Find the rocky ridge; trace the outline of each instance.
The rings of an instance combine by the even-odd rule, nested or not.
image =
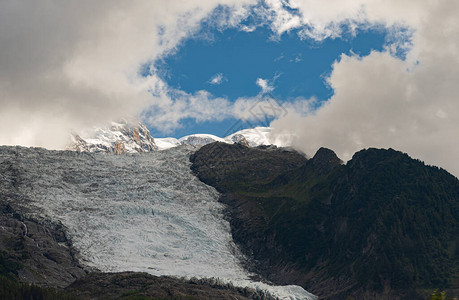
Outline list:
[[[3,198],[0,201],[0,237],[2,241],[0,244],[0,265],[1,275],[5,276],[9,276],[24,282],[46,287],[64,288],[74,281],[75,279],[83,277],[87,273],[79,263],[75,256],[75,252],[70,241],[67,236],[62,223],[42,222],[26,217],[22,213],[4,202],[11,202]]]
[[[66,149],[81,152],[96,152],[120,154],[127,153],[147,152],[167,149],[183,145],[190,145],[196,147],[200,147],[214,142],[233,143],[239,143],[248,147],[256,147],[262,145],[270,145],[270,135],[271,129],[267,127],[259,127],[241,130],[223,138],[210,134],[196,134],[185,136],[179,139],[173,138],[153,138],[149,130],[143,123],[139,122],[134,124],[126,121],[112,122],[110,126],[97,128],[79,135],[80,134],[71,134],[72,144]]]
[[[442,169],[425,165],[421,162],[393,149],[367,149],[357,152],[345,166],[334,152],[322,147],[312,159],[297,157],[282,149],[270,147],[247,148],[237,145],[215,143],[201,148],[191,157],[192,169],[203,182],[213,186],[222,193],[220,201],[227,205],[233,238],[253,263],[251,268],[277,284],[298,284],[323,299],[337,300],[349,297],[356,299],[424,299],[434,287],[447,289],[450,296],[459,295],[459,180]]]
[[[131,124],[125,121],[119,122],[112,122],[110,126],[105,128],[99,128],[95,129],[90,133],[86,133],[86,136],[81,136],[77,134],[72,134],[72,145],[68,147],[69,150],[73,150],[81,152],[98,152],[119,154],[126,153],[131,153],[157,151],[158,147],[146,126],[140,122],[136,124]]]

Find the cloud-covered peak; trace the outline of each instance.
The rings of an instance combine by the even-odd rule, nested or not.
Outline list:
[[[459,176],[459,165],[455,156],[459,150],[459,141],[456,137],[459,124],[459,106],[457,101],[459,76],[459,62],[455,53],[459,48],[459,24],[455,21],[459,10],[459,4],[453,1],[426,2],[421,4],[417,1],[406,1],[403,6],[394,5],[381,6],[379,1],[366,5],[367,16],[371,19],[386,23],[405,22],[413,27],[412,47],[405,61],[391,55],[390,51],[382,52],[374,51],[365,57],[354,55],[344,55],[333,66],[333,70],[328,80],[335,94],[318,109],[310,111],[302,116],[292,112],[286,117],[273,123],[274,133],[291,131],[293,144],[310,155],[323,146],[333,149],[343,159],[350,159],[353,153],[361,148],[374,147],[395,148],[406,152],[431,164],[438,165]]]

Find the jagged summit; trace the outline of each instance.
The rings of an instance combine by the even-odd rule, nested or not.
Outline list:
[[[241,134],[236,134],[232,135],[231,139],[234,143],[243,145],[247,147],[251,146],[250,145],[246,138]]]
[[[120,154],[125,153],[147,152],[154,151],[159,149],[149,131],[145,125],[139,122],[136,124],[132,124],[125,121],[121,121],[119,122],[112,122],[110,126],[95,129],[82,135],[72,134],[73,144],[68,148],[71,150],[75,150],[81,152],[100,152]]]
[[[253,147],[271,145],[270,138],[271,127],[259,127],[241,130],[234,133],[223,138],[210,134],[196,134],[188,135],[178,139],[172,137],[164,138],[153,138],[145,125],[140,122],[134,124],[123,120],[118,122],[113,122],[108,126],[94,129],[83,134],[72,134],[72,143],[67,149],[82,152],[99,152],[119,154],[126,153],[146,152],[169,149],[181,145],[190,145],[196,147],[200,147],[215,142],[221,142],[230,144],[237,143],[249,147]]]
[[[333,168],[339,165],[343,164],[343,160],[339,159],[335,152],[327,148],[321,147],[310,161],[310,163],[313,167],[316,172],[321,175],[329,173]]]

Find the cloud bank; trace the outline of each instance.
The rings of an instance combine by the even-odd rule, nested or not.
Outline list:
[[[354,152],[367,147],[390,147],[407,152],[412,156],[442,167],[459,176],[459,161],[457,157],[459,150],[459,59],[457,54],[459,50],[459,2],[453,0],[427,1],[359,1],[355,0],[328,6],[334,1],[323,2],[307,1],[290,1],[301,11],[301,20],[310,26],[308,35],[329,36],[339,20],[365,20],[392,28],[407,26],[413,30],[411,49],[408,53],[405,62],[394,56],[390,45],[385,52],[373,52],[365,57],[343,55],[333,66],[333,70],[328,80],[334,91],[334,96],[317,110],[312,109],[302,114],[297,114],[292,111],[287,117],[273,122],[274,136],[291,133],[289,143],[311,155],[321,146],[328,147],[336,151],[341,158],[346,160],[350,159]]]
[[[174,52],[184,38],[192,36],[198,32],[202,21],[219,7],[225,7],[219,15],[213,14],[212,24],[219,28],[236,27],[244,31],[254,31],[257,26],[268,25],[277,37],[294,29],[300,38],[318,40],[340,37],[345,29],[354,34],[358,28],[380,26],[390,31],[388,44],[384,52],[373,52],[364,57],[342,55],[335,63],[328,82],[334,91],[333,97],[319,107],[315,99],[298,99],[285,105],[291,113],[273,123],[273,139],[285,138],[297,148],[312,156],[321,145],[335,150],[342,159],[349,159],[355,151],[367,147],[393,147],[459,175],[459,161],[456,157],[459,152],[459,84],[459,2],[454,0],[351,0],[347,1],[283,0],[266,0],[261,3],[254,0],[129,1],[71,1],[61,2],[44,0],[35,2],[0,1],[0,144],[63,148],[70,131],[100,125],[121,117],[140,116],[150,124],[167,132],[179,127],[183,118],[193,118],[198,121],[217,120],[232,117],[251,118],[246,112],[258,99],[242,97],[233,103],[224,98],[217,98],[205,91],[189,94],[169,88],[157,75],[152,63],[163,56]],[[265,93],[276,87],[274,83],[261,79],[256,82]],[[250,12],[258,15],[259,24],[240,24]],[[396,56],[401,51],[406,53],[405,61]]]
[[[29,2],[17,1],[0,1],[0,145],[43,146],[49,148],[64,148],[71,130],[100,125],[121,117],[136,116],[149,107],[166,109],[167,105],[180,106],[187,103],[177,103],[165,94],[166,87],[152,70],[151,75],[145,77],[138,73],[142,66],[175,49],[183,38],[193,35],[199,28],[200,22],[220,5],[226,5],[228,12],[220,22],[230,25],[243,15],[247,6],[254,1],[207,0],[177,1],[151,1],[147,0],[125,1],[53,1],[46,0]]]

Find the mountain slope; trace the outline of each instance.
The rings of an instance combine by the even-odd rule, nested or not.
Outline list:
[[[235,142],[240,138],[237,136],[241,136],[245,138],[247,142],[250,147],[255,147],[264,145],[268,145],[275,144],[270,140],[271,128],[269,127],[254,127],[256,128],[244,129],[236,132],[224,138],[224,140],[230,143]]]
[[[232,300],[236,299],[241,300],[257,299],[259,300],[267,298],[263,292],[248,288],[235,287],[230,284],[225,284],[215,279],[210,280],[193,278],[188,280],[162,276],[158,277],[143,273],[124,272],[120,273],[93,273],[81,279],[77,280],[65,289],[66,292],[80,297],[84,299],[169,299],[212,300],[216,299],[221,300]]]
[[[459,284],[458,278],[459,260],[459,181],[445,171],[434,167],[427,166],[403,153],[392,150],[369,149],[360,151],[345,166],[329,149],[322,149],[311,159],[294,168],[289,167],[290,157],[278,150],[278,160],[270,160],[274,149],[247,149],[237,157],[233,155],[239,146],[217,143],[203,147],[192,156],[192,168],[202,181],[212,185],[223,193],[221,201],[228,205],[233,237],[245,253],[257,261],[253,268],[259,270],[268,278],[279,284],[290,283],[298,284],[325,299],[341,299],[352,296],[358,299],[416,299],[421,297],[422,289],[437,287],[457,289]],[[224,157],[224,163],[218,163]],[[270,163],[263,164],[264,159]]]
[[[0,197],[0,248],[0,299],[116,299],[125,297],[173,299],[269,299],[264,291],[251,288],[236,287],[225,282],[214,279],[187,279],[163,276],[159,277],[143,273],[126,272],[120,273],[110,273],[94,272],[87,274],[76,258],[75,251],[62,225],[49,222],[39,222],[30,218],[24,217],[20,210],[16,210],[10,205],[5,203],[7,199]]]
[[[69,151],[51,151],[39,148],[0,147],[0,199],[29,218],[43,222],[51,221],[61,224],[78,253],[77,258],[85,268],[98,270],[102,272],[122,272],[127,271],[146,272],[152,275],[207,278],[220,278],[223,282],[256,289],[266,295],[277,296],[282,299],[315,299],[313,295],[298,286],[273,286],[252,280],[252,274],[245,269],[240,251],[231,238],[230,225],[224,217],[224,205],[218,202],[218,194],[215,189],[202,183],[191,173],[189,157],[196,147],[182,145],[168,150],[118,155]]]
[[[191,135],[185,136],[179,139],[180,143],[183,144],[195,146],[201,146],[212,143],[217,141],[222,142],[226,142],[221,138],[214,135],[208,134],[195,134]]]
[[[94,152],[113,153],[117,154],[126,153],[149,152],[158,150],[158,147],[146,126],[140,122],[136,124],[131,124],[125,121],[120,122],[112,122],[111,125],[105,128],[97,128],[89,132],[82,136],[75,134],[72,135],[72,145],[69,146],[69,150],[73,150],[81,152]]]
[[[41,222],[25,217],[10,205],[5,203],[5,199],[0,192],[0,241],[0,276],[5,276],[12,279],[35,284],[46,287],[56,287],[61,288],[65,287],[71,283],[76,279],[87,274],[75,258],[75,252],[66,236],[63,226],[59,223],[55,224],[51,222]]]
[[[185,136],[179,139],[169,137],[167,138],[158,138],[154,139],[145,125],[140,122],[136,123],[130,123],[126,121],[119,122],[112,122],[110,126],[98,128],[95,128],[80,135],[74,134],[71,136],[72,142],[68,149],[81,152],[92,152],[113,153],[117,154],[128,153],[146,152],[169,149],[181,145],[189,145],[199,147],[216,142],[222,142],[231,144],[236,143],[241,143],[249,147],[254,147],[262,145],[271,145],[269,136],[271,131],[270,127],[258,127],[250,129],[245,129],[234,133],[224,138],[209,134],[194,134]]]

